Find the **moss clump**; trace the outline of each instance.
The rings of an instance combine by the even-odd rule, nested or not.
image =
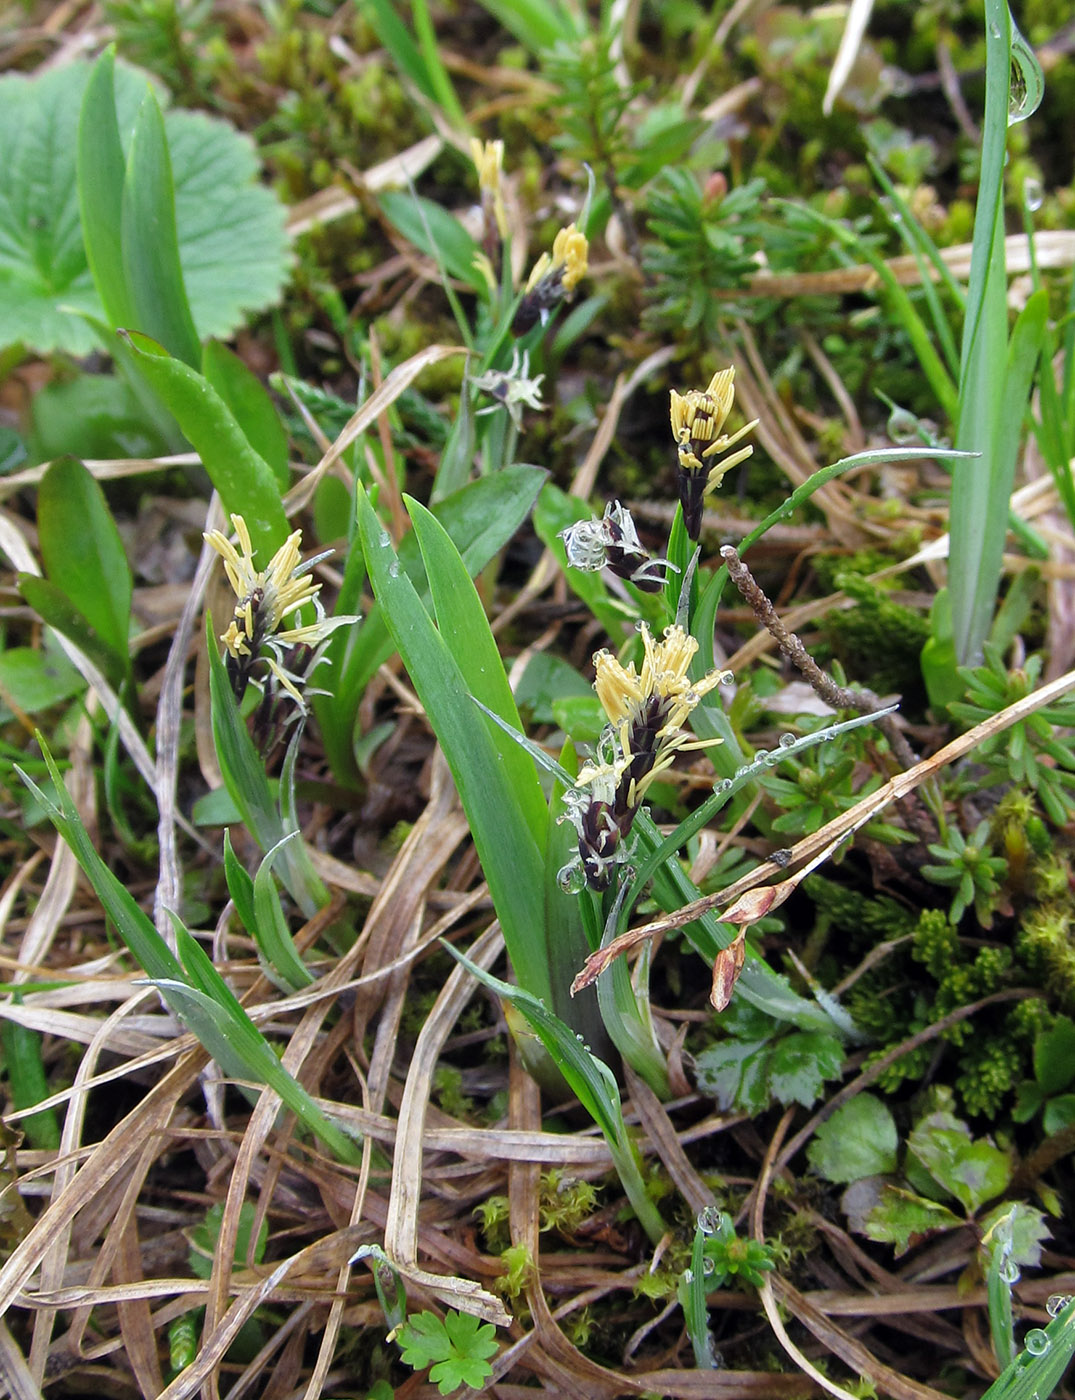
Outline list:
[[[882,694],[898,693],[913,705],[924,705],[925,694],[921,677],[920,654],[929,634],[929,620],[924,614],[892,600],[885,590],[856,574],[841,571],[834,582],[858,605],[848,610],[831,613],[825,622],[825,635],[834,653],[849,674]]]

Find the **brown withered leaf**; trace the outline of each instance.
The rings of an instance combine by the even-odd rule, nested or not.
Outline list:
[[[746,948],[745,939],[745,929],[743,929],[728,947],[719,952],[714,962],[712,987],[710,995],[710,1004],[719,1012],[724,1011],[730,1004],[736,983],[744,964]]]

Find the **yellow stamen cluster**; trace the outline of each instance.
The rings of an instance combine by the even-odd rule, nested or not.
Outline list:
[[[754,447],[749,444],[717,464],[709,460],[725,452],[756,426],[759,420],[754,420],[730,435],[723,433],[724,425],[734,403],[734,366],[715,373],[706,390],[690,390],[682,394],[672,389],[670,416],[672,434],[677,444],[681,471],[693,474],[708,473],[706,490],[715,488],[730,469],[751,455]]]
[[[543,252],[532,270],[525,289],[527,293],[534,291],[540,283],[555,280],[565,294],[572,292],[586,274],[588,267],[588,242],[585,235],[572,223],[558,232],[554,240],[552,255]]]
[[[483,142],[473,137],[470,143],[471,156],[477,171],[480,190],[483,196],[483,204],[487,201],[491,204],[497,228],[502,238],[506,238],[508,229],[501,183],[504,152],[504,143],[500,140]]]
[[[232,521],[241,551],[219,529],[206,533],[204,539],[222,557],[226,574],[238,600],[231,623],[221,638],[231,655],[236,658],[252,655],[270,638],[291,643],[310,640],[309,633],[323,634],[324,629],[316,624],[281,632],[280,625],[285,618],[316,597],[321,587],[306,573],[297,573],[301,567],[301,531],[294,532],[275,553],[264,571],[255,570],[253,550],[248,528],[242,516],[233,514]]]

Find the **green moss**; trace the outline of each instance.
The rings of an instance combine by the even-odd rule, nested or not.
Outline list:
[[[824,635],[848,674],[882,694],[898,693],[913,705],[922,705],[925,699],[920,666],[921,651],[929,635],[929,619],[924,613],[893,601],[883,589],[855,574],[843,571],[833,581],[857,602],[852,609],[831,612],[826,618]]]

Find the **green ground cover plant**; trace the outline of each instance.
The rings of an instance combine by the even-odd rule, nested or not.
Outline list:
[[[1029,1400],[1060,1392],[1075,1343],[1071,1224],[1075,983],[1072,918],[1073,211],[1073,149],[1058,118],[1075,80],[1050,4],[958,6],[851,6],[847,21],[790,7],[297,2],[245,12],[187,0],[128,0],[91,13],[0,20],[0,552],[5,562],[0,668],[2,1194],[0,1368],[14,1394],[223,1395],[555,1394]]]

